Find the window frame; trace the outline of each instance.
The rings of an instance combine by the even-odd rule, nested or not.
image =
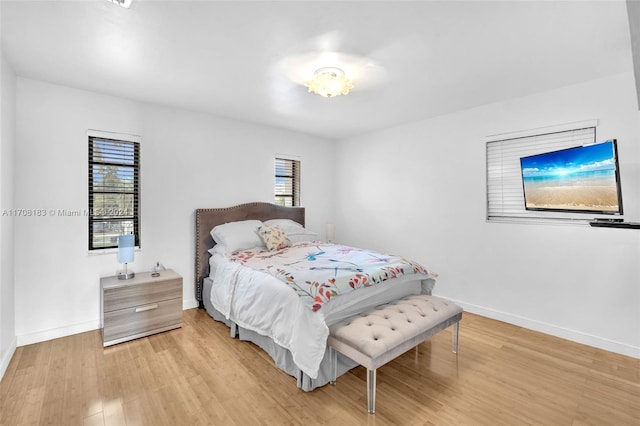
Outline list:
[[[301,205],[300,200],[300,175],[301,163],[299,158],[293,158],[290,156],[276,154],[274,162],[274,204],[284,206],[289,206],[286,202],[282,203],[278,200],[290,198],[291,200],[291,206],[296,207]],[[283,179],[292,179],[291,192],[283,193],[278,193],[278,179]],[[278,162],[284,162],[285,164],[284,169],[290,169],[292,173],[278,173]]]
[[[135,236],[135,247],[140,248],[140,142],[139,137],[103,132],[94,132],[88,131],[88,138],[88,249],[90,253],[95,253],[106,252],[117,248],[117,239],[113,244],[96,246],[94,240],[95,233],[93,224],[96,222],[116,222],[131,221],[133,224],[133,233]],[[94,175],[93,171],[94,165],[100,165],[123,167],[123,162],[96,161],[94,157],[94,141],[97,140],[127,145],[132,148],[132,156],[133,164],[131,165],[133,176],[133,189],[129,191],[128,190],[116,191],[96,191],[94,185]],[[123,194],[132,195],[133,199],[133,214],[124,216],[120,215],[96,215],[95,202],[95,194],[101,193]]]
[[[558,212],[529,210],[525,208],[519,157],[560,150],[581,145],[597,143],[597,120],[588,120],[582,122],[570,123],[554,126],[518,132],[487,136],[485,149],[486,183],[486,222],[504,222],[547,223],[551,222],[568,223],[585,223],[593,219],[592,213],[588,218],[585,213],[575,212]]]

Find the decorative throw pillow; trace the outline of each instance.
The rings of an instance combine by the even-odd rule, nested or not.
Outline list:
[[[287,237],[282,229],[278,226],[264,226],[264,225],[259,228],[258,233],[269,251],[278,250],[291,246],[291,242]]]

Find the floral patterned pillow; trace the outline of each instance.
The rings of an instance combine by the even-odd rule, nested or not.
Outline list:
[[[287,237],[282,229],[278,226],[261,226],[258,231],[258,233],[262,239],[269,251],[278,250],[291,246],[291,241]]]

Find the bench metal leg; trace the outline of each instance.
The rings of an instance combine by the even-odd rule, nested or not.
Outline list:
[[[459,326],[459,322],[456,322],[453,326],[453,353],[456,353],[457,355],[458,349],[458,342]]]
[[[376,371],[374,368],[373,370],[367,369],[367,387],[368,409],[368,413],[373,414],[375,413],[376,384]]]
[[[330,366],[330,384],[335,385],[336,385],[337,377],[337,352],[334,348],[330,346],[329,348]]]

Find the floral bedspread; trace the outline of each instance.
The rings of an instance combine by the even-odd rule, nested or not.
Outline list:
[[[240,263],[250,268],[268,273],[286,284],[296,292],[305,304],[314,312],[319,310],[323,304],[334,298],[359,288],[371,286],[404,275],[424,275],[425,279],[436,275],[418,264],[399,257],[351,247],[321,242],[304,242],[276,251],[235,251],[230,256],[231,261]]]

